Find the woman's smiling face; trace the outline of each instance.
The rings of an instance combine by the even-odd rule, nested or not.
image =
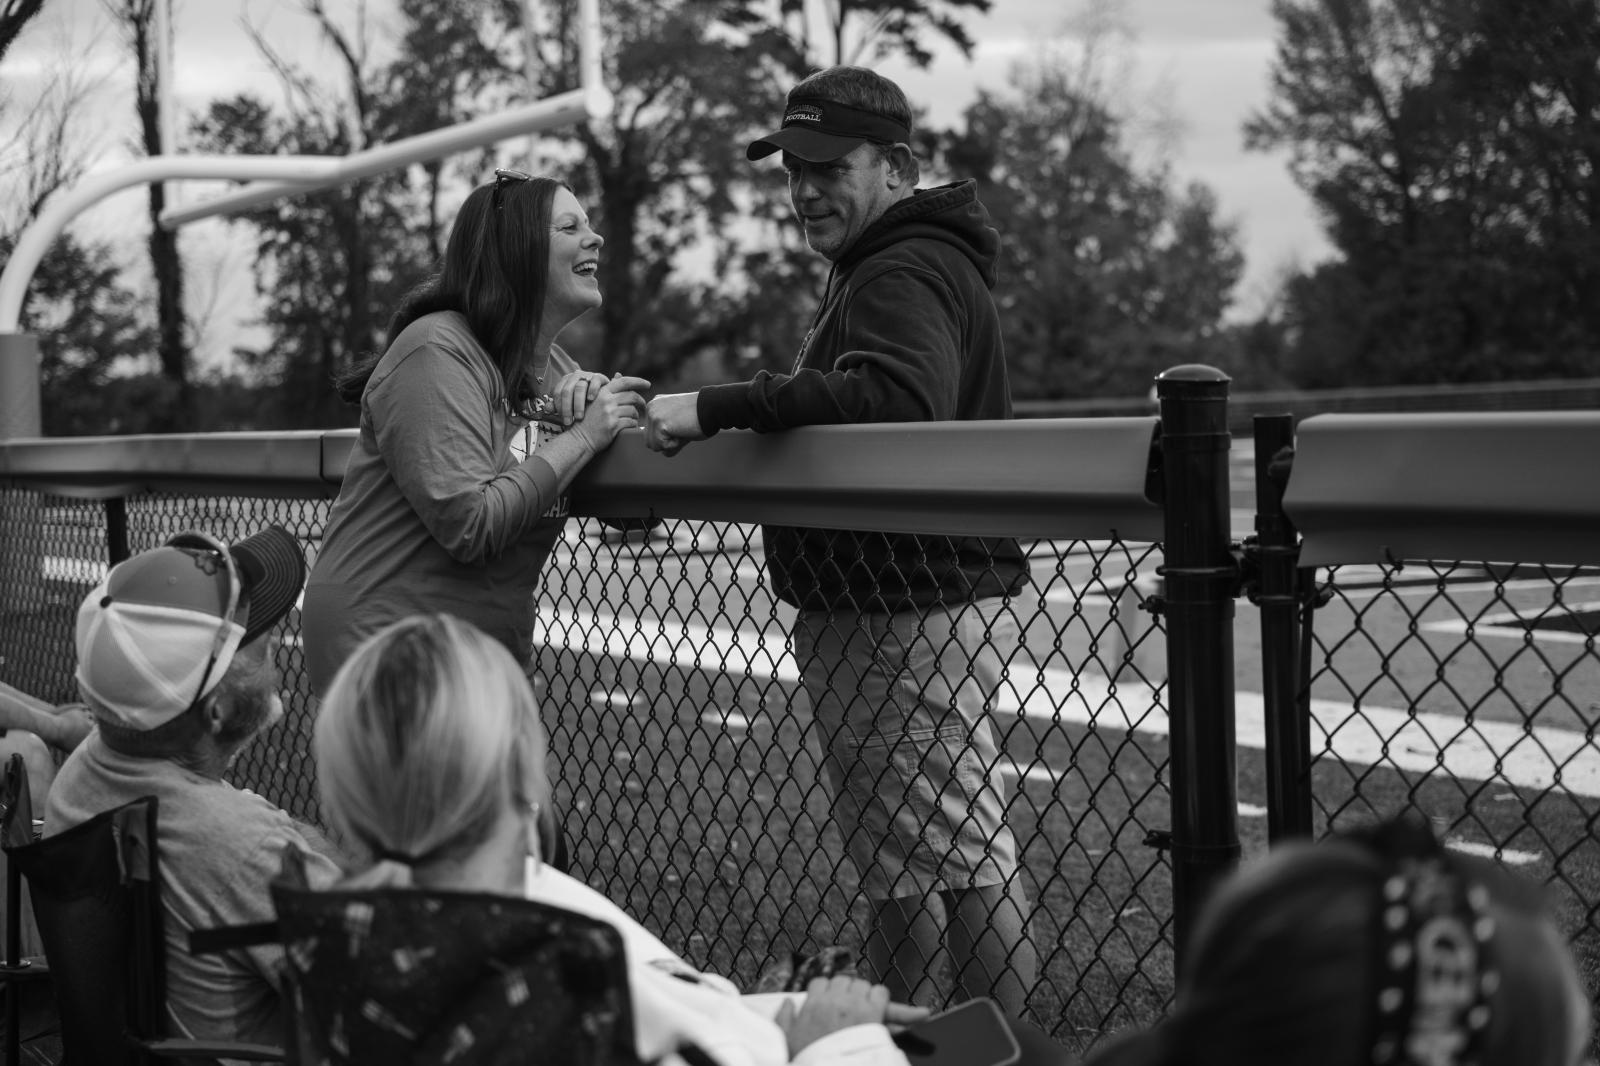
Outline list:
[[[599,251],[605,242],[591,227],[587,216],[573,193],[569,189],[561,188],[556,191],[551,207],[547,290],[544,309],[546,328],[558,328],[603,303],[597,276]]]

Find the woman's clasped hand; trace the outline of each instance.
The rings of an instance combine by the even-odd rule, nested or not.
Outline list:
[[[558,391],[572,378],[583,377],[588,381],[579,382],[567,393],[554,393],[558,414],[597,452],[607,448],[623,430],[634,429],[642,425],[646,400],[644,393],[650,386],[650,380],[617,374],[596,386],[593,380],[597,375],[578,372],[558,383]],[[570,413],[580,389],[587,394],[587,403],[575,417]]]

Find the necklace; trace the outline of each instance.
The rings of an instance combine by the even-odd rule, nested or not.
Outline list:
[[[547,350],[543,363],[534,374],[535,387],[531,410],[532,420],[537,421],[554,413],[555,409],[555,398],[544,390],[544,381],[550,365],[550,354]]]

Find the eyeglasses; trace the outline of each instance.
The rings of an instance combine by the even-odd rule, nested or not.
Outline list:
[[[496,211],[500,210],[502,206],[501,189],[508,184],[532,180],[532,175],[516,170],[497,168],[494,172],[493,206]]]
[[[205,694],[210,677],[231,635],[236,616],[241,607],[248,605],[248,596],[233,556],[224,543],[202,531],[191,531],[172,538],[167,546],[197,551],[216,556],[221,562],[227,577],[227,604],[212,643],[210,654],[191,705],[198,704]]]

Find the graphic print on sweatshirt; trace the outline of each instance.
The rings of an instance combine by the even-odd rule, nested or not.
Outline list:
[[[528,422],[523,428],[513,434],[509,443],[509,449],[514,461],[521,462],[536,452],[539,447],[570,428],[555,419],[541,420]],[[564,519],[570,515],[570,495],[563,493],[542,516],[547,519]]]

